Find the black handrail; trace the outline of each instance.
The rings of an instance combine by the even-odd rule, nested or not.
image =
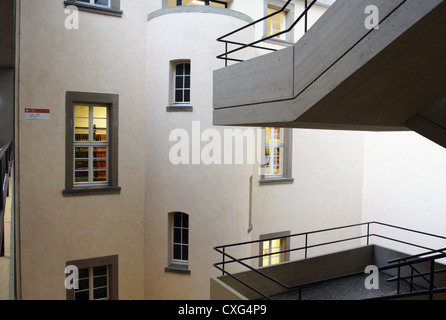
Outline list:
[[[243,62],[243,60],[234,58],[228,58],[229,55],[249,47],[254,48],[272,51],[277,51],[277,49],[261,46],[257,46],[257,44],[276,37],[289,32],[293,30],[296,24],[300,22],[302,18],[305,18],[304,23],[304,31],[307,32],[308,30],[308,12],[318,0],[312,0],[310,4],[307,4],[309,0],[305,0],[305,7],[303,11],[295,21],[286,29],[271,35],[264,37],[260,39],[247,44],[242,43],[228,40],[223,40],[226,38],[250,27],[254,25],[270,18],[285,11],[288,6],[292,0],[288,0],[283,6],[282,8],[257,20],[250,23],[226,34],[218,38],[217,41],[225,43],[225,53],[218,55],[217,58],[220,59],[225,60],[225,65],[227,67],[228,61]],[[237,45],[240,47],[228,51],[228,44]]]
[[[306,259],[308,256],[308,249],[348,241],[366,238],[368,246],[372,237],[377,237],[413,246],[418,248],[422,248],[430,251],[408,257],[400,258],[388,261],[389,266],[380,268],[380,270],[395,269],[399,271],[402,267],[410,265],[412,269],[414,264],[438,259],[446,257],[446,249],[435,250],[412,243],[370,232],[370,225],[379,225],[438,238],[446,241],[446,237],[420,231],[374,221],[348,225],[295,234],[281,237],[283,239],[305,236],[305,245],[297,248],[283,250],[279,252],[265,254],[261,254],[242,258],[237,258],[227,253],[226,249],[241,246],[252,244],[258,244],[262,242],[275,239],[276,238],[248,241],[215,247],[214,250],[222,255],[222,262],[215,263],[214,267],[222,272],[222,275],[227,275],[254,291],[266,299],[273,299],[261,292],[225,269],[226,264],[235,263],[243,266],[277,284],[287,290],[297,289],[301,290],[302,287],[312,284],[324,282],[332,279],[326,279],[304,284],[300,284],[295,286],[290,286],[243,262],[243,261],[295,251],[304,250]],[[310,245],[308,243],[308,236],[314,234],[356,227],[367,226],[366,234],[352,237]],[[399,281],[406,281],[411,277],[401,277],[400,273],[394,281],[398,280],[398,294],[399,292]],[[418,275],[412,275],[411,281],[417,277],[422,277],[427,275],[418,271]],[[428,280],[432,290],[440,290],[430,283],[430,279]],[[431,255],[427,257],[424,256]]]
[[[13,155],[13,146],[12,142],[8,142],[7,144],[0,148],[0,257],[3,257],[5,253],[4,228],[4,214],[5,210],[6,198],[8,194],[9,182],[9,177],[11,170]]]

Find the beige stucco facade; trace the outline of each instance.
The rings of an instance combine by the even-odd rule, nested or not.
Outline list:
[[[18,117],[16,121],[17,171],[16,208],[20,216],[20,299],[66,299],[64,268],[69,261],[116,255],[119,259],[119,299],[210,299],[210,278],[220,274],[212,265],[221,258],[212,248],[218,245],[259,239],[261,235],[284,232],[296,233],[372,220],[385,220],[398,224],[407,222],[402,213],[410,213],[410,226],[444,234],[445,219],[439,214],[445,210],[440,191],[445,187],[445,151],[408,132],[382,136],[363,132],[292,129],[292,182],[280,184],[262,184],[258,164],[192,164],[193,145],[198,140],[200,151],[207,143],[200,134],[211,128],[224,137],[224,130],[233,128],[214,126],[212,109],[213,71],[224,67],[224,62],[215,58],[224,51],[224,45],[215,41],[218,37],[263,16],[265,2],[261,0],[232,0],[228,9],[199,7],[182,12],[163,7],[163,0],[120,0],[122,17],[79,11],[79,29],[67,29],[64,1],[44,0],[23,0],[18,2],[20,25],[18,75]],[[64,197],[65,176],[66,118],[65,99],[67,91],[119,94],[119,178],[120,194]],[[190,216],[188,273],[177,273],[167,269],[171,261],[171,240],[169,213],[182,212]],[[172,104],[172,64],[177,61],[191,61],[191,110],[184,112],[168,112],[166,108]],[[169,157],[171,149],[178,142],[168,139],[175,129],[187,131],[191,148],[189,164],[173,164]],[[50,109],[50,120],[25,120],[25,108]],[[249,29],[237,41],[256,40],[264,31],[263,27]],[[318,4],[310,20],[310,24],[327,9],[327,5]],[[429,193],[415,186],[421,181],[430,187]],[[262,52],[251,50],[242,58],[249,59]],[[258,254],[258,247],[253,247],[240,255]],[[302,1],[295,0],[295,17],[301,9]],[[275,41],[272,45],[283,49],[290,44]],[[400,189],[401,178],[411,187]],[[388,153],[394,144],[401,153]],[[412,144],[421,147],[422,152],[411,149]],[[415,192],[424,195],[416,200]],[[199,132],[193,129],[198,122]],[[300,30],[293,36],[298,39]]]

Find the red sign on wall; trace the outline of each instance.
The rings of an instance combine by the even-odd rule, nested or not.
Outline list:
[[[48,109],[42,109],[26,108],[25,111],[25,119],[36,120],[49,120],[50,118],[50,110]]]

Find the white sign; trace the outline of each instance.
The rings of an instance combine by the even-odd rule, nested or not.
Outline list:
[[[28,108],[26,109],[25,110],[25,119],[34,120],[49,120],[50,118],[50,110],[48,109],[34,109]]]

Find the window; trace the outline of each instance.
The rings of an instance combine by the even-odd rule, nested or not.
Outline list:
[[[110,7],[110,0],[76,0],[77,2],[81,2],[88,3],[92,5],[98,5],[103,6]]]
[[[123,12],[120,8],[120,0],[68,0],[64,1],[64,6],[75,6],[81,11],[97,13],[108,15],[122,17]]]
[[[189,252],[189,215],[185,213],[177,212],[169,214],[169,232],[169,236],[171,240],[170,245],[171,250],[170,255],[170,264],[166,271],[176,272],[189,274],[191,272],[188,270]]]
[[[191,5],[198,5],[215,6],[225,8],[227,8],[227,3],[223,1],[203,0],[168,0],[168,7],[182,6]]]
[[[291,176],[292,150],[292,130],[288,129],[272,127],[268,127],[264,129],[264,161],[262,165],[261,183],[270,183],[275,182],[279,183],[294,182]]]
[[[107,106],[75,104],[75,114],[74,165],[74,185],[76,186],[84,184],[88,186],[99,185],[106,185],[108,182],[108,156],[109,152],[108,123],[109,119]]]
[[[67,266],[72,265],[78,267],[78,288],[67,290],[67,300],[118,300],[118,256],[108,256],[110,257],[105,257],[67,262]]]
[[[191,70],[191,66],[189,62],[183,62],[175,64],[174,77],[174,104],[190,104],[190,96]]]
[[[286,13],[287,12],[283,11],[279,13],[278,13],[267,19],[267,36],[270,36],[278,33],[285,30],[286,28]],[[280,8],[274,8],[270,6],[268,6],[267,12],[267,16],[273,13],[278,11]],[[275,37],[274,38],[282,39],[286,39],[286,34],[282,34]]]
[[[286,236],[290,235],[290,232],[286,232],[276,233],[264,235],[260,236],[260,240],[264,239],[265,240],[260,242],[260,255],[261,253],[260,262],[260,266],[269,266],[281,263],[289,260],[289,252],[282,252],[288,250],[289,250],[289,238]]]
[[[171,96],[170,101],[171,105],[166,108],[168,112],[184,111],[188,112],[193,111],[193,107],[191,105],[191,65],[190,61],[171,61]]]
[[[294,18],[295,7],[295,3],[288,3],[284,10],[272,16],[265,21],[264,26],[264,37],[272,36],[280,32],[288,29],[294,22],[295,16]],[[264,15],[266,16],[277,12],[281,10],[288,2],[284,0],[264,0]],[[294,42],[294,32],[287,32],[269,39],[266,41],[274,41],[279,40],[289,42]]]
[[[264,175],[270,177],[283,177],[284,169],[283,165],[284,159],[284,128],[275,128],[269,127],[265,129],[265,156]]]
[[[63,194],[67,196],[114,193],[120,193],[118,183],[118,96],[111,94],[102,94],[75,92],[67,92],[66,101],[66,185]]]

